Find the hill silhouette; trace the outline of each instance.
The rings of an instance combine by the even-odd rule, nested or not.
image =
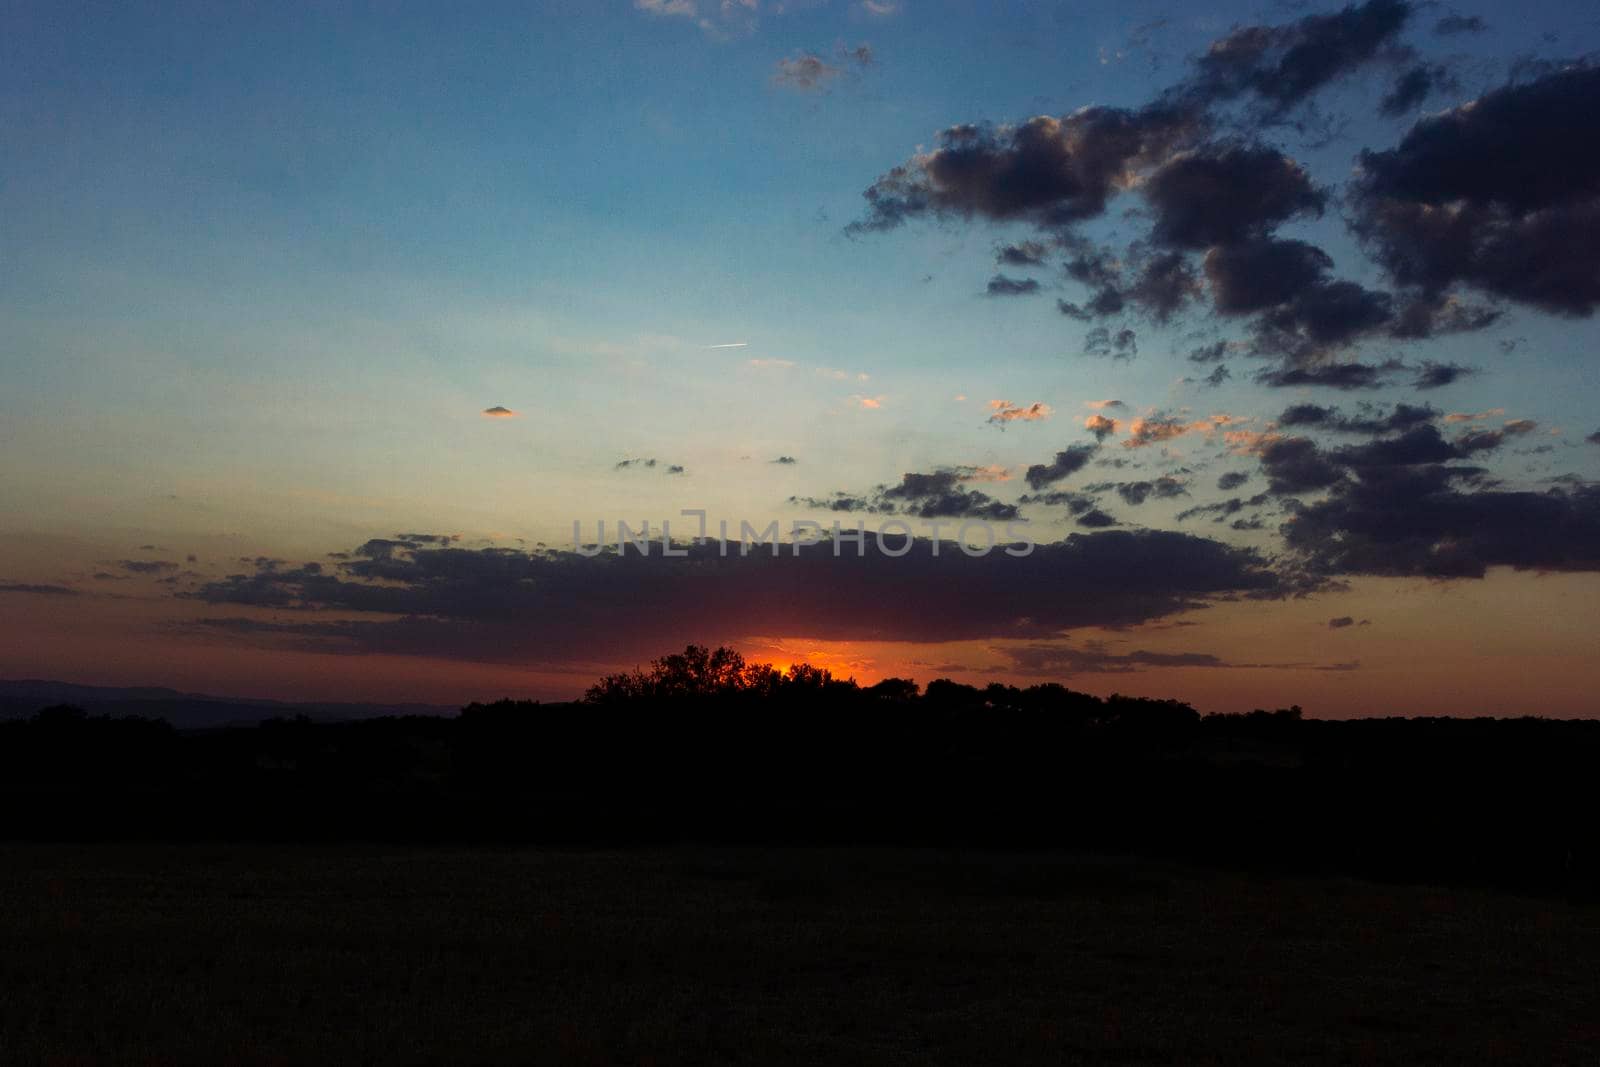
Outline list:
[[[11,838],[448,841],[607,844],[702,842],[746,844],[888,844],[1092,850],[1297,870],[1541,886],[1588,886],[1598,872],[1586,782],[1600,754],[1600,722],[1537,719],[1307,720],[1298,707],[1204,716],[1182,701],[1085,694],[1054,683],[1020,687],[887,679],[866,687],[802,663],[781,671],[728,650],[692,646],[639,670],[600,678],[580,701],[555,704],[511,700],[469,705],[452,719],[417,715],[322,723],[302,715],[225,729],[184,733],[153,717],[99,714],[59,704],[0,726],[0,835]]]

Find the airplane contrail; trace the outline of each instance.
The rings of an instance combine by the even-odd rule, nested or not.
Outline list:
[[[749,342],[736,342],[734,343],[714,344],[705,347],[711,349],[720,349],[748,347]]]

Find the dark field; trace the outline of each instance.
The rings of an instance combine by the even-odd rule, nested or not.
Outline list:
[[[1600,908],[1564,900],[1361,882],[1226,874],[1142,861],[899,850],[578,852],[266,846],[11,845],[0,849],[0,1055],[6,1063],[974,1063],[1311,1061],[1316,1062],[1591,1062],[1600,1039]]]

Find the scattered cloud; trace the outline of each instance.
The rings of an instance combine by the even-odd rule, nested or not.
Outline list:
[[[1054,413],[1049,405],[1039,402],[1035,402],[1026,406],[1019,406],[1007,400],[993,400],[988,403],[992,413],[987,421],[992,424],[1003,426],[1012,422],[1033,422],[1047,419]]]

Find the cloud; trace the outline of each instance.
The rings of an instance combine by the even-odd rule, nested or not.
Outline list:
[[[1478,373],[1477,369],[1459,364],[1435,362],[1430,360],[1421,365],[1412,384],[1414,388],[1421,390],[1440,388],[1454,383],[1462,378]]]
[[[1350,627],[1356,624],[1353,617],[1346,616],[1329,619],[1327,625],[1329,629],[1338,629]]]
[[[1124,653],[1111,651],[1103,642],[1085,641],[1081,647],[1058,643],[997,647],[993,649],[1011,659],[1015,673],[1030,676],[1069,677],[1080,674],[1125,674],[1165,668],[1207,668],[1305,670],[1354,670],[1360,665],[1353,663],[1320,664],[1305,662],[1275,663],[1240,663],[1227,661],[1215,654],[1195,652],[1162,652],[1139,650]]]
[[[839,45],[834,62],[830,62],[814,52],[802,51],[778,61],[771,79],[775,85],[801,92],[813,92],[825,90],[848,69],[869,67],[873,63],[874,55],[870,45],[861,44],[851,50]]]
[[[1229,491],[1238,488],[1249,481],[1249,475],[1244,472],[1232,471],[1220,475],[1216,482],[1218,490]]]
[[[1095,410],[1126,410],[1128,405],[1121,400],[1113,399],[1088,401],[1085,406]]]
[[[855,405],[865,410],[876,410],[880,409],[885,398],[882,396],[871,397],[854,393],[849,399]]]
[[[1241,421],[1237,417],[1226,414],[1213,415],[1206,419],[1188,420],[1163,412],[1155,412],[1150,415],[1135,419],[1130,426],[1130,435],[1123,443],[1124,448],[1134,449],[1167,442],[1189,434],[1198,433],[1211,435]]]
[[[1153,480],[1146,480],[1102,483],[1086,486],[1085,491],[1092,493],[1114,491],[1130,506],[1140,506],[1149,499],[1170,499],[1188,495],[1187,483],[1171,476],[1162,476]]]
[[[55,584],[40,584],[0,581],[0,594],[8,593],[53,596],[80,596],[80,591],[66,586]]]
[[[1048,246],[1044,243],[1033,239],[1006,245],[997,249],[995,257],[998,264],[1009,266],[1038,266],[1044,264],[1049,251]]]
[[[418,547],[346,562],[332,572],[291,566],[232,575],[180,596],[210,605],[273,610],[273,617],[215,617],[197,626],[240,640],[351,654],[381,653],[521,664],[623,661],[686,641],[731,642],[758,633],[823,639],[933,641],[1046,638],[1083,627],[1125,627],[1178,614],[1224,598],[1281,596],[1287,589],[1258,553],[1178,532],[1114,530],[1068,537],[1019,558],[998,550],[972,557],[946,543],[937,557],[924,539],[903,556],[883,555],[870,534],[860,558],[849,545],[837,559],[826,542],[795,554],[788,545],[775,557],[762,545],[746,556],[733,544],[724,558],[716,544],[686,545],[682,558],[608,553],[590,559],[568,551]]]
[[[789,497],[790,504],[832,511],[908,515],[927,520],[945,518],[969,518],[1008,522],[1020,517],[1017,507],[997,500],[985,492],[965,487],[970,482],[1001,482],[1009,480],[1009,474],[1002,468],[991,466],[942,467],[928,473],[908,472],[897,485],[880,485],[868,493],[836,493],[829,498]]]
[[[799,462],[795,457],[787,455],[782,455],[771,461],[773,464],[784,465],[794,465]]]
[[[1126,185],[1133,170],[1167,155],[1174,146],[1195,134],[1197,117],[1193,109],[1156,105],[1135,111],[1094,106],[1060,118],[1039,116],[1015,125],[958,125],[940,132],[936,149],[916,156],[882,176],[866,190],[867,214],[846,229],[852,234],[893,228],[920,217],[1029,221],[1046,228],[1056,228],[1100,215],[1113,194]]]
[[[1595,431],[1597,432],[1592,433],[1585,438],[1586,443],[1600,445],[1600,430]]]
[[[1458,284],[1560,315],[1588,317],[1600,300],[1600,273],[1594,269],[1593,249],[1600,243],[1600,118],[1592,104],[1600,95],[1600,69],[1579,65],[1548,73],[1528,83],[1506,85],[1462,106],[1419,120],[1393,150],[1360,154],[1361,175],[1351,191],[1358,232],[1396,283],[1438,293]]]
[[[1325,489],[1340,481],[1344,476],[1343,469],[1323,454],[1314,441],[1300,436],[1266,441],[1259,450],[1262,467],[1268,479],[1269,492],[1279,495],[1290,495]]]
[[[1138,352],[1137,338],[1134,330],[1125,328],[1113,332],[1105,327],[1097,327],[1086,335],[1084,343],[1084,354],[1097,357],[1109,357],[1115,360],[1131,360]]]
[[[1369,0],[1334,13],[1308,16],[1289,24],[1274,26],[1252,25],[1237,28],[1214,43],[1196,63],[1196,74],[1182,91],[1209,101],[1230,100],[1246,97],[1258,101],[1272,116],[1281,115],[1330,83],[1366,65],[1384,60],[1414,10],[1406,0]]]
[[[752,358],[746,361],[747,366],[760,369],[788,369],[796,366],[794,361],[778,358]]]
[[[1303,168],[1275,149],[1263,145],[1211,144],[1175,155],[1152,174],[1140,189],[1155,214],[1152,239],[1168,247],[1198,250],[1260,238],[1276,226],[1298,216],[1321,216],[1327,195],[1314,187]]]
[[[1398,403],[1386,414],[1381,408],[1362,402],[1356,416],[1346,416],[1339,408],[1306,403],[1293,405],[1285,409],[1276,420],[1281,427],[1307,427],[1347,434],[1377,434],[1404,430],[1433,421],[1441,417],[1441,412],[1430,407]]]
[[[1401,466],[1373,466],[1337,486],[1327,499],[1299,510],[1283,528],[1287,547],[1311,572],[1323,575],[1359,574],[1448,578],[1481,577],[1493,566],[1542,571],[1600,571],[1600,487],[1590,485],[1571,490],[1553,489],[1542,493],[1506,491],[1464,491],[1457,486],[1473,479],[1475,471],[1435,464]]]
[[[1380,102],[1379,113],[1389,117],[1400,117],[1413,111],[1431,95],[1455,90],[1458,86],[1452,74],[1444,66],[1437,64],[1419,63],[1402,72]]]
[[[516,417],[518,413],[506,407],[497,405],[486,409],[481,413],[484,417],[494,418],[499,419]]]
[[[699,14],[695,0],[634,0],[635,8],[648,14],[660,17],[679,17],[692,18]]]
[[[1435,23],[1434,32],[1439,35],[1445,36],[1482,33],[1488,29],[1487,24],[1480,16],[1464,16],[1452,14],[1441,18]]]
[[[1257,374],[1255,379],[1258,383],[1274,387],[1326,387],[1341,390],[1375,389],[1387,385],[1395,371],[1402,368],[1395,362],[1376,365],[1354,362],[1306,367],[1287,367],[1265,370]]]
[[[1009,296],[1026,295],[1037,293],[1040,289],[1040,283],[1033,278],[1015,279],[1002,274],[996,274],[989,280],[986,290],[986,295],[993,297],[998,296]]]
[[[1038,490],[1062,480],[1085,467],[1098,451],[1098,445],[1079,444],[1056,453],[1054,459],[1049,464],[1034,464],[1025,471],[1025,480],[1030,488]]]
[[[1085,428],[1094,435],[1097,441],[1104,441],[1106,437],[1114,435],[1118,432],[1120,425],[1118,420],[1097,414],[1086,418],[1084,422]]]
[[[672,475],[685,473],[685,468],[681,465],[662,462],[650,456],[650,458],[633,458],[625,459],[616,463],[613,470],[662,469],[665,474]]]
[[[1018,406],[1007,400],[993,400],[988,403],[992,413],[987,421],[992,424],[1001,425],[1019,421],[1026,422],[1042,421],[1049,418],[1053,412],[1049,405],[1037,402],[1025,406]]]
[[[153,575],[179,570],[179,564],[175,562],[162,560],[147,561],[141,560],[117,560],[114,565],[131,574]]]

